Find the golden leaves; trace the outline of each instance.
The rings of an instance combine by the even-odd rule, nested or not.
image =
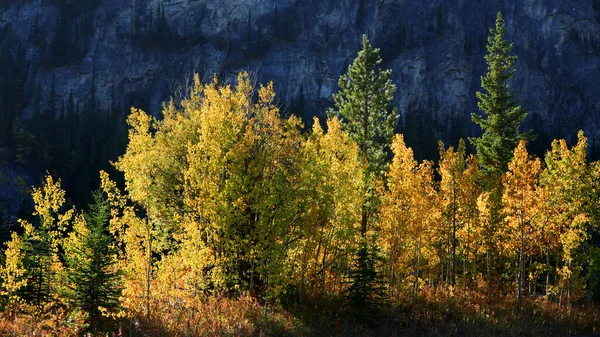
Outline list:
[[[504,188],[502,198],[502,211],[508,224],[505,235],[510,239],[502,243],[506,249],[513,252],[517,251],[522,244],[522,234],[529,247],[530,242],[539,242],[534,239],[540,236],[533,226],[533,222],[538,220],[540,213],[539,207],[541,202],[538,181],[541,170],[541,161],[537,158],[530,158],[525,146],[525,141],[520,141],[514,153],[514,159],[508,164],[509,170],[503,175],[502,179]]]
[[[420,273],[419,263],[412,263],[426,256],[431,257],[432,248],[431,241],[434,227],[439,216],[439,212],[436,203],[436,190],[434,186],[432,163],[428,161],[418,164],[414,158],[412,149],[406,146],[402,135],[395,135],[392,145],[393,158],[386,176],[387,186],[382,196],[380,214],[382,246],[386,249],[390,260],[389,273],[407,276],[411,266],[415,275]]]

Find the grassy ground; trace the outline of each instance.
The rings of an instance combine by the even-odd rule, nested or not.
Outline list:
[[[598,333],[600,328],[600,311],[598,306],[587,304],[575,304],[570,308],[540,299],[526,299],[521,310],[517,313],[514,299],[510,297],[494,298],[493,305],[487,306],[487,299],[478,293],[452,294],[447,291],[426,290],[413,298],[399,295],[390,303],[403,303],[399,305],[388,304],[378,310],[357,318],[348,317],[339,300],[313,300],[300,303],[290,298],[281,305],[267,307],[251,297],[242,297],[235,299],[222,299],[208,298],[196,303],[163,303],[151,317],[141,316],[114,322],[112,328],[96,335],[106,336],[110,330],[114,335],[131,336],[350,336],[557,336],[592,334]],[[80,334],[85,327],[81,315],[53,310],[36,317],[26,315],[0,316],[0,336],[66,336]]]

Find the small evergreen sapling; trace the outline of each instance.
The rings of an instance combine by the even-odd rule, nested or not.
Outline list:
[[[102,319],[103,309],[113,313],[119,307],[119,298],[121,291],[121,274],[117,266],[116,249],[113,243],[113,239],[108,230],[108,224],[110,216],[110,207],[108,202],[98,190],[92,194],[94,202],[89,206],[89,210],[83,215],[76,217],[73,230],[64,243],[67,286],[64,294],[70,305],[83,311],[89,315],[90,330],[94,331],[98,329]]]

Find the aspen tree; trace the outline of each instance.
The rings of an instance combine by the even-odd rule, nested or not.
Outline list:
[[[502,198],[503,206],[502,211],[506,217],[507,229],[505,245],[510,252],[517,251],[517,272],[516,283],[517,311],[521,310],[523,294],[523,285],[525,281],[526,273],[525,267],[526,259],[532,255],[533,247],[537,234],[536,226],[532,224],[539,215],[539,209],[540,203],[538,189],[538,180],[541,169],[541,162],[538,158],[532,159],[527,152],[524,141],[520,141],[514,152],[513,160],[508,165],[509,170],[503,175],[503,194]]]

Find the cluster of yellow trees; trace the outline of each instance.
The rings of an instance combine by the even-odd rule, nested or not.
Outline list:
[[[178,104],[166,104],[162,121],[139,110],[131,110],[128,149],[115,165],[125,175],[125,191],[121,191],[105,172],[101,172],[102,189],[110,204],[110,230],[117,269],[122,272],[121,314],[144,316],[185,310],[208,296],[225,296],[248,293],[271,302],[290,290],[302,297],[335,297],[344,294],[361,234],[361,211],[367,197],[364,192],[366,161],[337,118],[329,118],[324,129],[317,119],[311,132],[302,135],[300,122],[294,117],[282,119],[274,101],[275,95],[271,84],[256,91],[245,73],[240,75],[235,86],[196,82],[189,97]],[[590,233],[596,229],[599,164],[586,162],[587,139],[580,132],[577,144],[570,148],[564,140],[554,141],[543,161],[528,154],[524,141],[518,144],[508,170],[500,176],[481,171],[476,155],[467,156],[464,142],[448,149],[440,142],[440,162],[417,162],[400,134],[393,137],[392,160],[375,186],[377,205],[367,237],[382,255],[376,267],[378,278],[392,298],[416,296],[423,287],[447,287],[453,291],[467,290],[490,294],[515,293],[518,300],[526,296],[543,296],[558,301],[572,301],[586,296],[586,281],[596,250],[586,247]],[[34,190],[35,209],[41,220],[39,229],[24,221],[25,236],[45,236],[39,239],[47,243],[36,279],[51,298],[34,298],[38,301],[60,301],[60,290],[62,263],[58,252],[85,248],[76,236],[85,231],[85,218],[61,209],[65,194],[49,176],[43,188]],[[4,295],[11,304],[23,303],[18,294],[27,285],[23,277],[23,236],[14,235],[6,251],[6,265],[1,269]],[[76,229],[68,237],[63,233],[70,225]],[[112,308],[104,308],[105,313],[120,314]]]
[[[577,144],[570,149],[564,140],[554,141],[544,160],[546,164],[528,154],[523,140],[514,151],[514,158],[509,164],[509,170],[501,176],[501,182],[480,171],[476,155],[465,156],[464,144],[446,149],[440,144],[440,160],[436,170],[432,162],[417,163],[399,135],[395,137],[393,146],[394,156],[385,186],[381,191],[383,201],[380,210],[380,221],[382,245],[387,253],[386,275],[391,290],[412,287],[416,291],[425,284],[479,289],[484,292],[514,291],[520,301],[525,294],[529,296],[545,295],[558,300],[580,298],[585,295],[585,274],[581,268],[590,264],[586,240],[597,224],[594,217],[597,193],[598,164],[586,162],[587,140],[580,131]]]
[[[282,293],[294,288],[300,294],[335,296],[344,292],[360,234],[365,163],[357,147],[336,118],[327,120],[326,132],[317,120],[308,136],[301,134],[297,118],[280,119],[271,85],[258,89],[257,97],[247,75],[241,73],[235,86],[196,83],[189,99],[165,107],[163,120],[158,120],[137,109],[128,118],[131,128],[128,150],[115,165],[125,174],[126,193],[120,192],[104,173],[103,186],[113,206],[112,229],[122,252],[120,258],[125,275],[123,306],[132,311],[171,310],[198,296],[209,294],[225,295],[246,292],[268,299],[278,299]],[[416,294],[422,287],[447,285],[490,292],[515,292],[517,297],[541,295],[571,300],[585,295],[585,270],[591,256],[585,242],[593,229],[598,165],[586,162],[587,141],[581,132],[578,143],[570,149],[564,140],[555,141],[543,161],[528,154],[523,141],[514,151],[514,159],[500,181],[481,172],[475,155],[466,156],[463,142],[457,148],[441,146],[438,166],[429,161],[418,163],[400,135],[395,136],[392,146],[393,159],[375,191],[381,201],[368,237],[385,255],[377,269],[390,294]]]
[[[360,187],[363,167],[356,146],[341,129],[338,121],[330,121],[327,134],[317,125],[308,137],[302,136],[297,118],[282,119],[275,104],[271,85],[258,89],[258,99],[247,75],[241,74],[235,86],[203,85],[197,80],[190,98],[182,102],[180,108],[171,103],[164,109],[164,119],[159,121],[136,109],[129,118],[131,128],[128,150],[116,165],[125,175],[127,194],[121,194],[104,174],[103,186],[114,206],[112,224],[123,247],[123,268],[127,275],[124,292],[125,306],[132,310],[148,310],[153,298],[193,298],[202,294],[233,294],[247,292],[269,299],[276,299],[293,283],[305,292],[342,291],[343,271],[347,270],[357,233],[356,229],[361,207]],[[167,306],[161,305],[154,310],[172,310]],[[183,305],[178,299],[172,304]]]

